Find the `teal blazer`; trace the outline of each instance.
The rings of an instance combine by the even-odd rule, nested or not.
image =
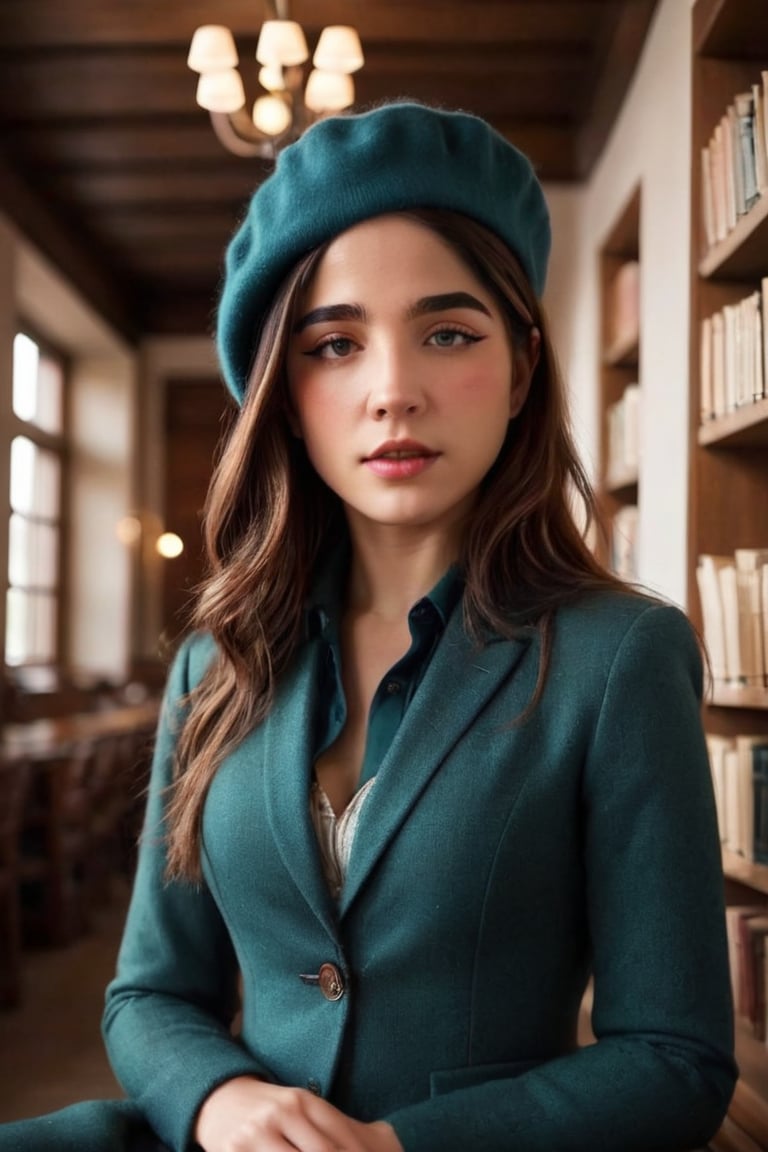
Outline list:
[[[203,884],[197,887],[164,881],[163,815],[174,747],[177,701],[197,682],[214,650],[206,637],[194,637],[182,647],[172,668],[159,730],[142,851],[116,977],[108,989],[103,1031],[112,1064],[132,1103],[137,1110],[174,1152],[190,1148],[196,1112],[213,1087],[234,1076],[251,1073],[279,1083],[309,1087],[360,1120],[387,1118],[408,1152],[678,1152],[704,1144],[721,1122],[733,1089],[732,1024],[719,845],[709,770],[700,717],[701,661],[692,630],[679,610],[631,595],[599,593],[559,612],[544,693],[531,716],[519,722],[534,689],[540,654],[536,635],[474,647],[463,631],[460,606],[454,613],[380,769],[361,816],[341,901],[336,908],[324,885],[309,813],[311,726],[321,648],[308,640],[283,678],[271,713],[222,764],[210,788],[203,819]],[[577,1012],[590,973],[594,976],[593,1045],[577,1048]],[[239,1039],[229,1032],[240,976],[244,996]],[[76,1109],[57,1120],[59,1133],[84,1114]]]

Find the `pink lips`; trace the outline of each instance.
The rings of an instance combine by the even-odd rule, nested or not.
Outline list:
[[[393,441],[384,442],[368,457],[362,462],[376,475],[385,479],[406,479],[418,475],[430,467],[437,459],[439,454],[432,451],[421,443],[409,440]]]

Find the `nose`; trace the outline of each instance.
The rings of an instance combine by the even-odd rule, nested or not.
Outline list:
[[[416,367],[402,348],[389,346],[381,349],[371,367],[371,381],[369,389],[367,407],[369,415],[376,420],[380,420],[418,414],[424,409],[426,400]]]

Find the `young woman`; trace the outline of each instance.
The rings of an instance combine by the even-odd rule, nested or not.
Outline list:
[[[0,1131],[0,1148],[166,1148],[210,1152],[682,1152],[707,1142],[725,1114],[735,1076],[718,839],[699,711],[702,671],[696,639],[681,612],[621,586],[588,551],[574,517],[578,497],[590,514],[593,500],[568,432],[564,396],[540,303],[549,248],[549,221],[542,192],[527,160],[479,119],[411,104],[322,121],[283,152],[230,246],[217,332],[224,377],[242,409],[213,478],[205,522],[209,573],[196,605],[195,628],[170,670],[134,895],[104,1019],[106,1045],[129,1102],[84,1105]],[[594,1044],[577,1045],[577,1012],[592,974]]]

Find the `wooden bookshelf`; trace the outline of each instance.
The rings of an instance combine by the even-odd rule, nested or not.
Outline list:
[[[618,527],[624,514],[621,510],[637,506],[640,486],[638,465],[610,458],[610,412],[621,401],[627,387],[640,382],[640,332],[639,309],[617,308],[618,283],[625,265],[639,264],[641,189],[637,186],[610,229],[599,251],[599,269],[601,304],[601,348],[599,390],[599,492],[601,511],[611,538],[601,542],[602,559],[625,576],[634,577],[637,572],[625,570],[631,548],[627,542],[626,529]]]
[[[707,445],[727,447],[768,447],[768,397],[738,409],[723,416],[710,420],[698,428],[698,443],[703,446]]]
[[[730,555],[738,548],[768,547],[768,400],[757,401],[700,426],[700,377],[701,321],[726,305],[735,303],[760,287],[761,278],[768,275],[768,195],[759,200],[722,242],[707,250],[703,225],[701,153],[734,96],[760,81],[762,69],[768,68],[768,5],[749,0],[696,0],[692,10],[692,127],[690,369],[690,484],[688,546],[688,603],[695,624],[704,627],[696,580],[697,557],[703,553]],[[717,1152],[768,1150],[768,1048],[740,1024],[737,1030],[737,1057],[741,1074],[727,1120],[710,1146]],[[768,688],[719,687],[709,694],[704,708],[707,731],[728,736],[744,733],[768,736]],[[723,866],[728,902],[768,904],[768,868],[724,850]]]

